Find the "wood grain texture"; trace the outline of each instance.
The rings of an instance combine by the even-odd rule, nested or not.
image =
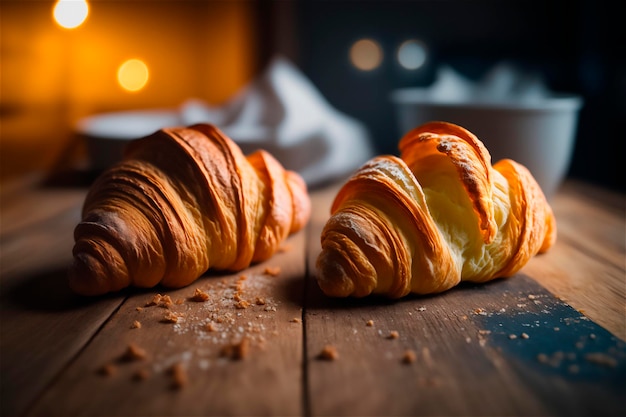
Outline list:
[[[295,415],[301,412],[302,301],[304,268],[304,234],[300,233],[288,238],[285,250],[266,262],[233,275],[215,274],[202,278],[188,287],[173,291],[162,289],[131,294],[77,359],[35,405],[30,414],[38,416],[79,415],[134,415],[140,410],[141,415]],[[249,352],[240,360],[224,354],[223,349],[240,344],[244,338],[249,342]],[[146,352],[145,359],[129,362],[120,359],[131,343]],[[173,303],[169,308],[147,305],[159,291],[170,297]],[[177,389],[175,379],[171,372],[174,365],[182,367],[188,381]],[[208,295],[207,301],[192,301],[195,289],[201,290]],[[106,376],[99,374],[102,366],[113,366],[113,375]],[[171,313],[179,315],[177,323],[168,322]],[[145,379],[138,380],[137,372],[146,372]],[[140,323],[141,328],[134,328],[135,320]]]
[[[3,194],[1,210],[0,269],[1,275],[0,310],[0,349],[2,358],[0,365],[2,396],[0,403],[0,414],[6,416],[21,415],[54,380],[69,362],[74,359],[124,299],[121,295],[88,302],[70,293],[66,279],[66,268],[71,259],[72,237],[72,225],[78,217],[80,203],[84,197],[84,190],[64,190],[59,194],[50,190],[35,188],[31,191],[18,193],[8,198]]]
[[[339,184],[312,191],[313,217],[308,229],[289,238],[283,250],[268,261],[236,274],[211,273],[183,290],[129,290],[111,296],[85,299],[69,293],[65,272],[71,258],[72,235],[87,188],[43,186],[32,180],[0,188],[0,346],[1,350],[0,407],[1,415],[308,415],[625,415],[623,398],[626,381],[624,255],[624,196],[608,193],[581,183],[568,182],[552,202],[559,224],[559,240],[551,251],[534,259],[516,276],[482,285],[463,285],[437,297],[409,297],[396,301],[382,299],[342,300],[326,298],[316,285],[314,264],[319,251],[319,235]],[[250,341],[247,356],[240,361],[221,354],[223,348],[238,343],[244,336]],[[134,361],[119,360],[131,343],[144,350],[147,357]],[[158,293],[170,295],[172,308],[144,305]],[[179,363],[188,382],[179,389],[169,369]],[[327,344],[337,348],[338,358],[332,362],[317,357]],[[204,302],[190,300],[197,287],[210,297]],[[171,312],[182,314],[177,324],[162,321]],[[414,362],[403,362],[408,350],[414,353]],[[98,372],[110,364],[111,376]]]

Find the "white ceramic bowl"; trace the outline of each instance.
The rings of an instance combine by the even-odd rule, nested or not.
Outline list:
[[[151,134],[162,128],[179,124],[180,120],[178,112],[171,110],[148,110],[144,111],[134,111],[103,113],[87,117],[78,121],[75,127],[76,133],[85,141],[89,160],[90,168],[97,171],[105,169],[118,162],[122,159],[124,148],[131,141]]]
[[[510,158],[526,166],[531,172],[548,198],[555,193],[568,171],[575,142],[579,110],[583,104],[581,98],[573,95],[553,95],[523,100],[506,99],[489,101],[476,101],[462,100],[452,101],[433,98],[426,89],[415,88],[398,89],[392,93],[392,101],[395,106],[399,127],[402,134],[428,121],[447,121],[461,126],[472,132],[485,144],[491,155],[494,163],[503,158]]]

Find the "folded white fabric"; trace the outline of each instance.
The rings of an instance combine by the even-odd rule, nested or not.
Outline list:
[[[215,124],[236,142],[246,154],[258,149],[264,149],[271,153],[288,169],[299,172],[309,185],[315,185],[347,175],[373,156],[374,152],[368,130],[363,123],[340,112],[331,106],[309,79],[285,58],[278,57],[273,59],[264,73],[245,88],[223,106],[213,107],[198,99],[191,99],[181,105],[180,114],[182,124],[188,125],[203,122]]]

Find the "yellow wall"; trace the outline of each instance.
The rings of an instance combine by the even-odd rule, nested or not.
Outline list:
[[[1,79],[0,138],[0,174],[3,179],[29,170],[48,169],[66,148],[71,136],[71,126],[81,117],[103,111],[172,107],[179,106],[186,98],[197,97],[214,104],[225,101],[255,76],[258,66],[255,42],[255,3],[251,1],[196,1],[102,0],[89,2],[90,9],[88,18],[81,26],[73,30],[63,29],[54,22],[52,15],[54,1],[0,0]],[[117,67],[128,58],[140,58],[149,66],[150,80],[143,90],[133,93],[123,90],[116,82]]]

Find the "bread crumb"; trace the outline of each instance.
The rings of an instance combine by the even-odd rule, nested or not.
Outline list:
[[[291,319],[290,318],[290,322],[295,323],[300,323],[303,321],[299,318],[295,317]]]
[[[366,326],[369,327],[373,327],[374,323],[374,321],[373,320],[369,320],[366,322]]]
[[[337,350],[334,346],[330,345],[326,345],[319,354],[318,357],[319,359],[331,361],[337,360],[339,356]]]
[[[394,330],[392,331],[390,331],[389,335],[386,337],[389,339],[398,339],[399,337],[399,332]]]
[[[113,364],[108,363],[104,365],[99,368],[98,368],[97,372],[101,375],[108,377],[110,377],[116,374],[117,372],[117,367]]]
[[[163,297],[162,295],[161,301],[158,305],[163,308],[169,308],[174,304],[170,296],[168,295],[164,295]]]
[[[264,298],[260,297],[256,297],[255,304],[258,305],[264,305],[266,304],[266,300]]]
[[[517,339],[517,335],[513,334],[509,334],[508,338],[512,340]]]
[[[162,323],[177,323],[182,317],[183,316],[179,313],[171,312],[167,312],[163,318],[161,320]]]
[[[526,333],[522,333],[521,336],[522,339],[528,339],[531,337]]]
[[[246,358],[249,354],[250,342],[248,338],[244,338],[240,341],[229,345],[224,346],[221,351],[221,356],[224,356],[234,360],[241,360]]]
[[[202,290],[198,288],[196,288],[193,295],[189,298],[193,301],[198,302],[204,302],[208,300],[209,299],[209,295],[205,292]]]
[[[477,308],[474,310],[474,314],[481,315],[487,315],[486,311],[484,310],[486,309],[481,308]]]
[[[140,369],[133,373],[132,379],[136,381],[143,381],[149,378],[150,376],[150,372],[146,369]]]
[[[264,272],[266,275],[275,276],[279,275],[281,271],[281,268],[277,266],[278,267],[266,267],[264,271]]]
[[[207,324],[206,323],[205,330],[209,332],[213,332],[218,330],[216,324],[212,322],[211,322]]]
[[[136,311],[141,312],[143,311],[143,307],[138,306],[137,308],[136,306]]]
[[[186,369],[182,363],[175,363],[170,369],[170,373],[172,377],[172,388],[177,389],[181,389],[188,384],[188,377]]]
[[[243,274],[239,276],[239,281],[243,281],[247,280],[247,275]]]
[[[245,309],[249,307],[250,305],[251,304],[247,301],[245,300],[241,300],[234,304],[237,309]]]
[[[173,304],[173,303],[170,296],[166,295],[156,294],[150,301],[145,304],[146,307],[155,306],[157,306],[165,308],[170,308]]]
[[[141,322],[140,322],[137,320],[133,321],[133,322],[131,326],[131,329],[138,329],[142,327]]]
[[[152,299],[145,304],[146,307],[155,306],[159,304],[161,302],[162,296],[161,294],[155,294]]]
[[[402,357],[402,363],[408,364],[413,363],[415,362],[417,358],[415,350],[407,349],[404,353]]]
[[[127,348],[120,358],[120,360],[125,361],[132,361],[141,360],[145,359],[147,355],[145,350],[139,347],[133,343],[130,343]]]
[[[603,353],[597,352],[595,353],[589,353],[585,355],[585,360],[591,363],[612,368],[616,367],[618,363],[616,359],[609,355]]]
[[[185,300],[182,298],[178,298],[175,302],[176,305],[180,305],[184,304]]]

